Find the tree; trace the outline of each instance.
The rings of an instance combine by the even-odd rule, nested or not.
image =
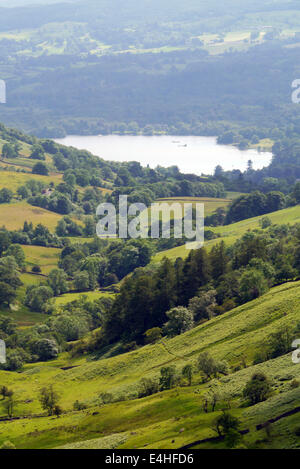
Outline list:
[[[145,338],[145,342],[148,344],[152,344],[158,342],[162,337],[162,332],[161,328],[157,327],[150,329],[144,333]]]
[[[9,395],[9,391],[7,387],[5,386],[1,386],[0,389],[0,394],[3,398],[4,399]]]
[[[159,384],[156,379],[146,378],[142,378],[139,384],[139,398],[143,398],[157,393],[159,392]]]
[[[41,145],[37,144],[35,145],[33,145],[32,148],[30,157],[31,159],[40,160],[45,160],[45,156],[43,147]]]
[[[292,196],[296,201],[297,204],[300,203],[300,182],[297,182],[294,187],[293,189]]]
[[[58,296],[65,293],[69,290],[66,273],[63,270],[59,269],[53,269],[50,273],[48,279],[48,284],[53,291],[55,296]]]
[[[13,197],[13,193],[10,189],[4,188],[0,190],[0,203],[2,204],[6,203],[10,203]]]
[[[0,304],[2,305],[6,304],[7,305],[11,304],[15,299],[17,296],[15,289],[7,283],[5,282],[0,281]]]
[[[17,147],[12,145],[8,143],[5,143],[2,148],[2,158],[10,159],[18,157],[18,154]]]
[[[53,413],[58,419],[60,417],[63,412],[62,408],[57,404],[54,406]]]
[[[0,259],[0,304],[10,304],[17,296],[17,290],[22,284],[19,278],[19,273],[17,269],[17,265],[14,257],[8,256]]]
[[[192,365],[186,365],[182,370],[182,374],[184,378],[186,378],[188,382],[188,385],[191,386],[192,384],[193,373],[193,369]]]
[[[13,412],[15,403],[14,399],[13,392],[9,392],[11,393],[8,393],[7,397],[4,401],[4,404],[3,404],[9,418],[12,418],[13,416]]]
[[[32,171],[33,174],[43,175],[47,176],[49,173],[49,171],[47,165],[41,162],[38,162],[33,166]]]
[[[239,419],[232,415],[228,412],[223,410],[222,415],[221,415],[215,419],[214,423],[213,424],[213,430],[220,436],[225,436],[231,431],[233,430],[237,432],[240,426],[240,422]]]
[[[272,227],[272,220],[267,216],[263,217],[263,218],[259,220],[259,223],[262,229],[266,229],[270,227],[271,225]]]
[[[80,292],[87,291],[89,290],[89,276],[88,272],[84,271],[80,272],[78,272],[74,274],[74,285],[76,290]]]
[[[248,399],[251,406],[264,401],[267,400],[270,395],[271,391],[271,386],[269,382],[267,377],[262,373],[258,372],[259,373],[254,374],[251,379],[247,384],[243,392],[244,397]]]
[[[282,356],[292,351],[293,334],[291,330],[288,329],[288,327],[283,327],[283,328],[271,334],[268,340],[268,345],[269,357],[272,359]]]
[[[11,243],[11,240],[8,232],[6,231],[1,231],[0,234],[0,255],[1,257],[6,250],[7,250]]]
[[[84,336],[89,330],[88,322],[84,314],[76,316],[69,314],[65,314],[58,315],[51,319],[51,328],[59,334],[68,342],[77,340]]]
[[[175,337],[173,336],[179,335],[193,328],[194,323],[193,318],[193,313],[188,309],[181,306],[174,308],[167,312],[166,315],[170,320],[164,325],[164,330],[166,334],[170,337]]]
[[[58,403],[59,399],[59,395],[58,394],[54,389],[52,385],[50,385],[50,386],[42,388],[39,394],[39,400],[41,404],[43,410],[47,411],[49,416],[54,415],[54,411],[55,407]]]
[[[197,297],[192,298],[189,302],[189,310],[193,313],[194,321],[199,321],[203,319],[210,319],[215,316],[217,304],[216,300],[216,296],[217,292],[215,290],[211,290],[204,293]]]
[[[28,287],[26,292],[25,303],[32,311],[44,313],[48,313],[51,308],[51,304],[50,301],[53,296],[53,290],[49,287],[43,285],[38,287],[32,286]]]
[[[207,353],[209,352],[203,352],[198,358],[198,369],[204,374],[207,379],[209,379],[216,374],[216,363],[214,359]]]
[[[86,216],[85,223],[84,232],[86,236],[91,236],[95,235],[96,231],[96,225],[94,220],[93,217],[89,217],[91,216],[87,217]]]
[[[159,382],[161,391],[162,390],[168,390],[175,386],[177,379],[176,372],[176,368],[174,367],[163,367],[160,371],[161,376]]]
[[[38,340],[33,344],[34,351],[38,356],[41,361],[45,361],[57,358],[58,354],[58,348],[57,343],[53,340],[44,338],[39,340]]]
[[[228,373],[228,366],[226,362],[222,361],[217,361],[212,357],[210,356],[208,352],[203,352],[198,358],[198,368],[204,375],[206,380],[207,379],[211,379],[212,377],[216,377],[219,373],[225,375],[229,374]]]
[[[214,280],[217,280],[227,272],[228,261],[229,261],[228,257],[226,253],[226,248],[225,243],[223,240],[222,242],[212,247],[211,253],[210,254],[211,270],[212,276]]]
[[[56,229],[56,234],[61,237],[68,236],[67,225],[64,219],[62,218],[58,223]]]
[[[24,353],[19,350],[13,349],[14,350],[9,349],[7,353],[6,360],[6,362],[4,366],[5,369],[11,371],[15,371],[19,370],[23,367],[24,361],[23,357]]]
[[[17,244],[13,244],[15,245],[10,245],[7,251],[6,250],[6,255],[14,257],[19,268],[23,269],[25,266],[25,255],[23,250],[21,246]]]
[[[253,268],[248,268],[242,275],[240,282],[240,295],[242,302],[247,302],[255,299],[267,292],[269,288],[268,283],[262,272],[258,270]]]
[[[235,448],[240,444],[242,440],[242,436],[238,430],[234,429],[229,429],[226,434],[225,437],[225,444],[227,448],[231,449]]]

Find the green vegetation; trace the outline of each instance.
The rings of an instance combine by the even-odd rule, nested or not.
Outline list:
[[[21,9],[0,9],[0,78],[6,80],[9,98],[1,110],[2,121],[26,130],[31,135],[0,125],[0,339],[5,341],[7,357],[0,367],[0,448],[148,449],[155,448],[248,449],[299,448],[300,368],[292,360],[293,345],[300,332],[300,164],[299,115],[290,98],[292,81],[298,76],[299,7],[291,0],[250,1],[180,0],[157,2],[90,0],[47,6],[48,0]],[[223,170],[221,161],[212,175],[182,174],[177,166],[149,168],[132,161],[124,163],[105,161],[83,150],[62,146],[49,139],[77,133],[108,135],[215,135],[219,144],[273,152],[271,165],[256,171],[249,159],[246,171]],[[176,237],[176,215],[171,216],[170,239],[106,239],[96,237],[97,207],[104,202],[117,203],[121,194],[127,194],[129,203],[137,202],[149,207],[155,200],[166,204],[191,202],[194,215],[197,201],[205,205],[205,242],[203,248]],[[164,228],[161,214],[159,230]]]
[[[14,389],[16,403],[16,415],[27,413],[42,413],[37,394],[40,389],[52,382],[60,397],[60,404],[65,411],[58,421],[47,418],[29,419],[2,424],[1,442],[8,439],[19,448],[57,447],[79,441],[83,447],[94,444],[86,440],[107,437],[113,438],[115,433],[127,433],[126,442],[118,443],[119,447],[171,448],[173,438],[177,447],[215,435],[211,429],[213,422],[227,399],[231,400],[231,413],[242,421],[241,428],[251,428],[250,435],[245,437],[245,443],[250,445],[261,436],[253,427],[299,406],[299,392],[290,387],[291,380],[300,378],[298,367],[292,363],[290,354],[252,367],[256,351],[271,333],[283,326],[295,326],[299,320],[299,303],[300,287],[299,282],[278,287],[259,299],[240,307],[173,339],[165,339],[161,342],[124,355],[91,362],[83,358],[71,359],[64,355],[48,364],[26,365],[23,374],[0,372],[1,380],[5,379],[8,387]],[[232,370],[240,366],[240,370],[203,384],[197,371],[192,387],[179,387],[142,399],[134,398],[140,377],[158,378],[160,368],[168,364],[180,369],[188,363],[195,364],[199,355],[208,349],[218,360],[227,360]],[[240,408],[238,403],[243,401],[243,391],[247,383],[256,372],[263,372],[271,380],[274,393],[267,401],[249,408]],[[274,425],[272,441],[262,444],[278,447],[295,447],[295,441],[291,433],[281,426],[285,419]],[[222,395],[215,411],[207,413],[201,411],[203,396],[210,389],[217,389]],[[131,397],[129,401],[98,405],[99,391],[113,394],[115,401]],[[72,407],[76,399],[88,403],[88,411],[73,412]],[[78,429],[75,435],[69,432],[70,427],[75,425]],[[39,434],[32,436],[33,428],[38,428]],[[179,433],[180,428],[185,428],[185,432]],[[60,369],[74,366],[68,370]]]

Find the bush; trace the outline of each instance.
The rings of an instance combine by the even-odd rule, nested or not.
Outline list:
[[[47,165],[41,162],[37,162],[33,167],[32,172],[33,174],[44,175],[48,175],[49,173],[49,171]]]
[[[292,389],[297,389],[300,385],[299,380],[298,382],[295,378],[291,383],[290,385]]]
[[[0,203],[8,203],[12,200],[13,196],[13,195],[12,191],[6,188],[4,188],[0,190]]]
[[[250,405],[254,405],[267,400],[271,393],[271,386],[266,376],[262,373],[255,373],[247,384],[243,392],[244,397],[248,399],[250,403]]]
[[[219,436],[226,436],[230,431],[235,430],[233,431],[238,431],[240,424],[240,423],[239,419],[233,416],[228,412],[227,411],[223,411],[222,415],[221,415],[214,421],[213,426],[213,430],[216,431]]]
[[[113,395],[110,393],[101,393],[100,396],[99,396],[103,403],[104,404],[108,404],[112,402],[113,400]]]
[[[296,427],[296,430],[295,428],[294,433],[295,435],[300,437],[300,426],[298,427]]]
[[[87,409],[87,405],[78,401],[79,400],[76,400],[73,405],[73,409],[76,411],[81,411]]]
[[[36,341],[33,346],[33,350],[38,356],[40,360],[45,361],[57,358],[58,354],[58,349],[57,344],[54,340],[46,339],[41,339],[37,341]]]
[[[193,328],[194,325],[193,314],[190,310],[184,307],[181,306],[174,308],[167,312],[166,315],[170,320],[164,325],[164,331],[169,337],[173,337],[181,334]]]
[[[139,385],[139,389],[138,398],[142,398],[155,394],[159,392],[159,383],[154,379],[146,378],[142,378]]]
[[[177,384],[178,380],[175,367],[164,367],[160,370],[161,376],[159,382],[161,391],[162,390],[168,390],[172,388]]]
[[[145,338],[145,342],[148,344],[152,344],[157,342],[158,341],[162,338],[162,332],[161,328],[157,327],[153,327],[155,328],[150,329],[144,334]]]

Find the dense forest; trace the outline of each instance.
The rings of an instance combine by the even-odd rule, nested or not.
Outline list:
[[[0,76],[7,81],[7,105],[0,108],[1,121],[43,137],[58,137],[67,134],[96,134],[125,133],[197,135],[217,135],[226,143],[231,143],[232,139],[243,147],[252,140],[290,135],[299,128],[298,112],[291,100],[291,84],[298,76],[298,10],[294,11],[295,2],[268,2],[268,6],[255,2],[244,2],[243,8],[238,1],[228,0],[222,8],[219,3],[190,1],[184,6],[179,2],[170,6],[169,0],[144,8],[135,0],[124,6],[120,5],[116,19],[108,1],[89,2],[89,9],[84,1],[57,6],[51,5],[3,9],[0,19]],[[252,127],[249,138],[239,131],[244,127]],[[35,29],[28,31],[27,22]],[[185,22],[177,22],[184,14]],[[234,138],[227,133],[234,131]],[[60,30],[62,25],[64,32],[62,37]],[[286,15],[283,23],[282,10]]]

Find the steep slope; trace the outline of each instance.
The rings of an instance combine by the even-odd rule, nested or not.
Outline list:
[[[149,447],[177,448],[215,435],[211,429],[212,421],[227,401],[231,400],[232,412],[241,418],[244,427],[253,429],[245,439],[249,443],[260,435],[253,427],[288,411],[292,411],[300,405],[299,389],[291,390],[291,381],[300,377],[300,367],[292,363],[291,354],[252,367],[254,355],[268,340],[270,334],[283,327],[295,327],[300,319],[300,281],[275,288],[261,298],[233,310],[173,339],[166,339],[154,345],[145,347],[130,353],[109,358],[96,359],[92,357],[71,360],[64,354],[58,360],[44,364],[26,365],[22,373],[0,372],[0,382],[15,390],[17,402],[15,414],[21,416],[28,415],[28,419],[0,423],[0,443],[8,438],[19,447],[55,447],[78,441],[88,440],[121,433],[126,435],[124,447],[133,448]],[[194,386],[182,387],[160,393],[144,399],[137,399],[138,384],[141,378],[158,377],[161,366],[175,365],[179,371],[185,364],[195,364],[199,354],[207,349],[214,358],[225,360],[231,365],[231,375],[204,384],[197,374],[194,380]],[[246,383],[257,369],[263,371],[272,381],[274,393],[270,400],[253,407],[244,409],[240,407],[242,391]],[[61,396],[61,405],[66,412],[60,419],[46,418],[29,418],[33,414],[40,414],[41,410],[38,400],[38,392],[41,387],[52,383]],[[216,412],[204,414],[201,407],[203,394],[216,389],[222,396]],[[293,447],[296,443],[290,432],[284,432],[282,420],[275,425],[286,447]],[[88,406],[86,411],[72,412],[72,405],[77,399]],[[100,393],[110,393],[114,403],[103,405]],[[247,367],[239,370],[243,362]],[[98,440],[97,447],[102,445]]]

